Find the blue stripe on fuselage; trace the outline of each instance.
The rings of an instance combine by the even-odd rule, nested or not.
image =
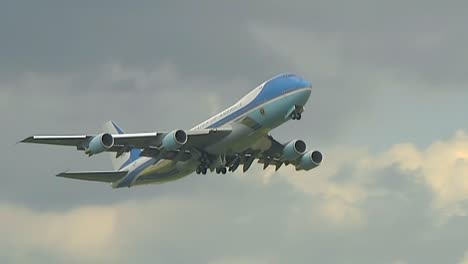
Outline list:
[[[123,163],[119,169],[119,170],[127,166],[131,163],[133,162],[140,157],[141,150],[136,148],[132,148],[130,151],[130,157]],[[118,134],[124,134],[123,130],[116,124],[112,121],[111,122],[112,124],[116,130]]]
[[[140,173],[148,167],[154,163],[154,159],[149,159],[149,160],[143,163],[129,173],[122,181],[118,183],[116,187],[118,188],[123,187],[130,187],[131,184],[138,175]]]
[[[142,151],[140,150],[142,149],[132,148],[129,153],[130,153],[130,156],[127,161],[124,162],[119,169],[120,170],[135,161],[139,158]]]
[[[245,106],[239,109],[231,114],[208,126],[208,128],[214,128],[219,127],[235,119],[261,104],[265,103],[282,95],[293,91],[299,89],[307,87],[311,87],[311,83],[307,81],[296,75],[290,74],[285,75],[280,75],[266,82],[263,87],[259,94],[249,103]]]

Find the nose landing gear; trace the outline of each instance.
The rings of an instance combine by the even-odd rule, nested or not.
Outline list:
[[[304,107],[299,105],[294,105],[288,112],[286,116],[286,118],[288,117],[292,119],[293,120],[301,120],[302,114],[300,113],[304,112]]]
[[[301,120],[302,114],[298,112],[293,112],[291,115],[291,119],[296,120]]]

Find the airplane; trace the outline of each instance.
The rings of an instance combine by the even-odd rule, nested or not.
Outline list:
[[[306,142],[298,139],[289,141],[283,144],[274,139],[270,134],[271,130],[291,120],[301,120],[305,105],[310,97],[312,86],[310,82],[295,74],[281,74],[261,84],[230,107],[200,124],[188,130],[178,129],[168,132],[126,133],[113,121],[105,122],[102,133],[95,135],[39,135],[28,137],[20,142],[70,146],[75,147],[89,156],[109,151],[115,171],[91,171],[63,172],[56,176],[60,177],[109,183],[114,188],[118,188],[173,181],[194,173],[205,175],[208,171],[223,174],[236,171],[242,164],[243,173],[247,171],[256,159],[265,169],[269,166],[275,166],[275,172],[283,165],[293,165],[297,171],[314,169],[322,163],[323,157],[321,151],[306,151]]]

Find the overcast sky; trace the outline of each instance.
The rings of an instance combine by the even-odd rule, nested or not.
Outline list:
[[[0,101],[2,183],[0,187],[0,263],[240,263],[374,263],[393,264],[432,263],[468,264],[468,66],[467,3],[460,1],[264,1],[82,1],[7,1],[2,2],[0,13]],[[192,127],[232,104],[263,81],[283,72],[297,73],[313,83],[314,89],[301,122],[290,122],[272,133],[278,140],[304,139],[310,148],[321,150],[325,156],[324,165],[312,171],[298,173],[286,167],[276,173],[256,165],[246,174],[192,176],[166,184],[114,190],[105,184],[60,179],[53,176],[65,170],[106,170],[112,167],[107,155],[88,157],[70,148],[14,144],[31,134],[64,133],[97,133],[110,118],[129,132],[160,131]]]

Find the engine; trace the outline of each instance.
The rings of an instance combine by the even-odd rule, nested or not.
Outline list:
[[[88,145],[88,146],[85,151],[86,154],[91,155],[97,154],[105,151],[111,149],[114,144],[114,139],[112,135],[108,133],[102,133],[92,138]]]
[[[170,151],[178,149],[186,143],[187,143],[188,138],[186,132],[182,130],[174,130],[166,135],[163,139],[162,142],[162,147],[166,150]]]
[[[306,170],[307,171],[312,169],[320,165],[323,159],[322,153],[318,151],[310,151],[308,152],[302,156],[299,164],[298,169]]]
[[[306,145],[304,141],[300,140],[293,140],[284,147],[283,152],[283,158],[287,160],[291,161],[295,160],[305,153],[306,149]]]

